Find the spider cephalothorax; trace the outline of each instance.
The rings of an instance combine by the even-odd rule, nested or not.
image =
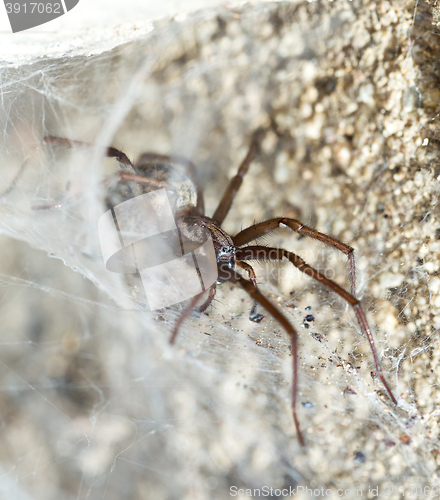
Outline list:
[[[211,235],[215,250],[217,263],[220,265],[227,265],[231,270],[235,265],[235,260],[236,248],[233,242],[232,237],[225,232],[216,221],[205,216],[195,216],[191,217],[183,217],[177,220],[177,225],[182,235],[193,242],[203,243],[205,238],[205,230],[209,231]]]

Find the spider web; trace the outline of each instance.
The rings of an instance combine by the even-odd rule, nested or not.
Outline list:
[[[434,487],[439,459],[437,393],[439,302],[437,205],[438,195],[436,84],[438,43],[429,6],[383,2],[373,9],[359,2],[269,4],[201,13],[181,21],[164,21],[146,36],[97,55],[41,60],[2,69],[2,189],[8,188],[27,157],[26,169],[2,201],[0,225],[2,234],[1,288],[2,474],[0,489],[4,498],[230,498],[231,488],[280,488],[299,485],[336,490],[403,487],[413,484]],[[255,266],[261,289],[287,315],[300,333],[299,417],[308,445],[308,452],[299,448],[290,411],[291,363],[289,337],[268,315],[259,325],[249,322],[250,299],[243,291],[224,283],[207,314],[189,316],[174,347],[168,346],[169,333],[183,306],[149,314],[136,304],[136,290],[128,286],[123,276],[107,272],[102,262],[96,225],[104,209],[101,179],[118,169],[114,160],[102,158],[102,145],[114,145],[134,160],[147,151],[188,156],[197,164],[206,199],[206,215],[212,214],[227,183],[247,151],[251,133],[261,125],[269,128],[259,158],[253,163],[224,226],[232,234],[255,222],[280,215],[295,217],[356,247],[359,294],[370,321],[385,373],[400,403],[396,409],[370,373],[375,370],[367,340],[362,337],[352,310],[337,296],[285,264]],[[282,229],[261,242],[294,251],[348,289],[346,256]],[[90,149],[42,147],[40,141],[46,134],[91,142]]]

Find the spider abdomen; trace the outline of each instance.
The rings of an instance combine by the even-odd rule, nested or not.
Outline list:
[[[143,176],[159,180],[165,182],[174,188],[177,196],[175,202],[176,211],[186,208],[193,208],[197,206],[197,189],[194,182],[186,171],[185,166],[177,161],[172,163],[154,160],[154,162],[148,157],[152,155],[142,155],[135,169]],[[145,192],[153,191],[155,188],[144,186]]]

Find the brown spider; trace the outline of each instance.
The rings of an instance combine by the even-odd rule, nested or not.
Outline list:
[[[211,218],[204,215],[204,204],[202,192],[196,180],[194,165],[185,158],[147,153],[142,155],[135,166],[123,152],[111,147],[105,149],[105,156],[116,158],[122,171],[105,180],[106,184],[116,180],[116,189],[107,193],[106,204],[111,207],[127,199],[154,189],[165,188],[177,191],[178,197],[176,224],[182,236],[195,243],[202,242],[201,228],[208,230],[212,237],[216,254],[218,271],[218,280],[210,287],[208,297],[199,308],[200,313],[205,311],[214,299],[216,292],[216,285],[229,281],[241,285],[254,301],[250,316],[251,321],[260,321],[262,316],[257,313],[256,304],[263,306],[282,326],[291,338],[293,379],[292,386],[292,413],[300,445],[306,446],[296,411],[298,380],[298,337],[297,332],[285,315],[258,290],[254,269],[245,261],[260,260],[288,260],[302,272],[330,288],[353,307],[357,320],[363,333],[368,339],[375,363],[377,373],[394,404],[397,402],[383,374],[372,335],[360,302],[355,296],[355,268],[354,249],[332,237],[317,231],[292,218],[279,217],[255,224],[241,231],[236,236],[231,236],[224,231],[221,226],[229,211],[251,162],[256,153],[262,130],[254,132],[248,153],[241,164],[236,175],[232,178],[216,210]],[[347,255],[349,266],[351,289],[350,293],[309,265],[300,257],[290,251],[258,245],[254,246],[244,246],[259,237],[280,227],[287,227],[300,234],[309,236],[333,247]],[[181,325],[184,320],[195,307],[204,292],[192,298],[173,328],[170,343],[174,343]],[[92,147],[87,143],[49,136],[42,140],[44,144],[67,146]],[[24,163],[14,181],[2,195],[4,196],[10,191],[25,168]],[[248,273],[249,281],[234,270],[238,266]],[[183,166],[183,172],[178,170],[177,165]],[[53,205],[39,208],[53,208],[58,205]]]

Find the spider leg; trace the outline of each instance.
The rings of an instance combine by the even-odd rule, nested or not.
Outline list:
[[[175,188],[171,185],[169,183],[152,178],[143,176],[135,173],[121,172],[117,172],[104,180],[100,183],[104,185],[109,184],[115,181],[124,181],[133,182],[157,188],[165,188],[170,191],[174,191],[175,193]]]
[[[257,287],[256,275],[254,269],[250,265],[245,262],[240,261],[236,259],[236,265],[246,270],[248,274],[250,280],[255,287]],[[254,299],[250,313],[249,317],[250,321],[254,322],[259,323],[264,319],[264,315],[258,313],[257,303]]]
[[[237,173],[230,181],[216,210],[212,218],[214,220],[220,225],[222,224],[230,209],[233,201],[242,183],[244,175],[247,173],[249,166],[255,155],[258,147],[259,137],[262,131],[258,129],[253,135],[250,147],[246,156],[240,166]]]
[[[204,292],[201,292],[201,293],[194,296],[184,310],[178,319],[174,326],[169,342],[172,344],[174,343],[179,331],[180,327],[185,319],[186,319],[192,310],[194,309],[197,302]]]
[[[63,138],[51,136],[46,136],[36,147],[33,152],[29,154],[22,164],[18,172],[7,189],[0,194],[0,197],[4,197],[11,192],[24,172],[27,167],[28,162],[34,153],[46,145],[57,145],[69,147],[75,147],[73,146],[92,148],[92,144],[80,141],[74,141]],[[116,157],[122,169],[128,171],[135,173],[135,170],[132,164],[125,154],[113,148],[107,148],[106,156]],[[41,208],[52,208],[52,205],[49,205]],[[54,207],[59,205],[53,205]]]
[[[117,172],[100,182],[101,185],[105,185],[120,181],[125,181],[130,182],[130,186],[135,183],[145,185],[159,189],[160,188],[164,188],[175,193],[175,188],[168,183],[152,178],[144,177],[135,173],[121,172]],[[34,210],[44,210],[64,207],[69,205],[80,199],[82,195],[81,194],[74,196],[61,204],[42,205],[33,207]],[[143,194],[138,188],[137,192],[141,195]]]
[[[104,150],[104,155],[108,157],[112,157],[116,158],[123,173],[126,173],[134,175],[138,174],[133,164],[123,152],[113,147],[106,147]],[[86,142],[73,140],[52,136],[45,136],[42,142],[45,145],[52,145],[68,147],[87,148],[93,148],[94,145]],[[132,179],[133,182],[129,182],[130,188],[135,196],[138,196],[142,194],[141,189],[136,184],[136,179]]]
[[[277,322],[281,324],[290,337],[292,345],[291,347],[292,357],[292,413],[299,441],[302,447],[305,447],[305,441],[302,434],[296,408],[298,385],[298,336],[297,332],[286,317],[258,290],[252,283],[231,270],[228,270],[228,280],[234,283],[240,284],[249,295],[272,315]]]
[[[304,225],[298,220],[290,218],[284,218],[280,217],[259,223],[251,226],[238,233],[233,239],[235,245],[239,247],[252,241],[263,235],[268,233],[280,227],[288,227],[297,233],[311,237],[337,249],[347,255],[349,266],[349,271],[351,286],[351,294],[355,297],[356,287],[356,282],[354,248],[330,236],[308,227]]]
[[[25,159],[22,164],[18,172],[13,179],[9,185],[4,191],[0,193],[0,198],[2,198],[8,195],[14,188],[26,169],[29,161],[32,157],[36,151],[37,151],[41,148],[41,144],[40,144],[36,146],[36,147]]]
[[[208,308],[214,298],[216,294],[216,284],[214,283],[210,288],[208,297],[204,303],[199,307],[198,312],[202,313],[203,312]]]
[[[52,136],[45,136],[42,142],[45,145],[53,145],[69,147],[92,148],[94,147],[94,145],[86,142],[81,141],[71,140],[64,138]],[[120,165],[122,171],[136,174],[133,164],[123,152],[116,149],[112,147],[106,147],[105,150],[105,156],[110,157],[115,157]]]
[[[141,195],[142,191],[137,184],[147,185],[156,189],[165,188],[169,191],[175,192],[175,188],[168,183],[152,178],[145,177],[138,174],[132,163],[124,153],[112,147],[105,148],[105,155],[108,157],[115,157],[120,165],[122,171],[116,173],[103,180],[100,184],[105,185],[113,183],[111,182],[124,181],[129,182],[130,187],[135,195]],[[93,148],[92,144],[81,141],[76,141],[58,137],[48,136],[43,139],[41,145],[53,145],[69,147]],[[70,198],[66,203],[46,205],[32,207],[36,210],[41,210],[57,208],[68,205],[76,201],[80,196]],[[26,167],[29,156],[25,161],[11,184],[1,196],[8,194],[13,188]]]
[[[340,296],[353,307],[358,322],[363,332],[368,339],[375,363],[377,372],[393,403],[397,405],[397,401],[394,396],[383,374],[372,334],[367,321],[366,317],[359,300],[355,297],[346,291],[335,282],[327,278],[305,262],[302,258],[293,253],[286,250],[261,246],[251,246],[236,250],[236,255],[237,259],[246,260],[280,260],[287,259],[302,272],[314,279],[324,284]]]

